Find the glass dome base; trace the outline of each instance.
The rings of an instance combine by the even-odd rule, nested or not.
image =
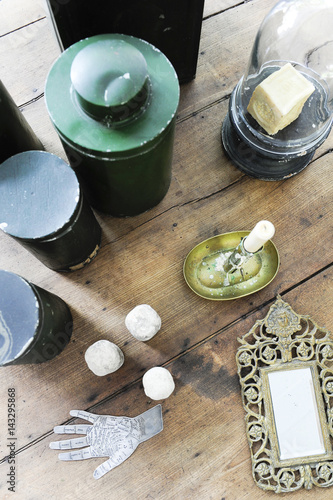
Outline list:
[[[232,122],[228,113],[222,125],[222,143],[227,154],[236,167],[248,175],[262,180],[271,181],[276,181],[285,179],[294,176],[303,170],[309,163],[313,157],[315,150],[313,150],[300,156],[290,158],[278,156],[275,158],[271,156],[266,156],[258,152],[242,139]],[[320,140],[318,146],[324,141]]]

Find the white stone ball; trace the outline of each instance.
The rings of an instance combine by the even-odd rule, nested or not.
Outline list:
[[[142,341],[146,341],[150,339],[160,330],[161,326],[161,319],[157,312],[150,306],[146,304],[142,304],[137,306],[128,313],[125,319],[125,324],[130,333],[138,340]]]
[[[99,376],[103,376],[111,373],[116,371],[123,365],[124,361],[124,357],[123,353],[119,347],[115,344],[107,340],[99,340],[93,344],[86,350],[85,355],[85,360],[89,368],[95,375]]]
[[[171,395],[175,388],[175,384],[173,378],[171,374],[166,368],[162,367],[153,367],[146,372],[143,377],[143,386],[145,394],[150,398],[154,400],[159,400],[168,398]]]

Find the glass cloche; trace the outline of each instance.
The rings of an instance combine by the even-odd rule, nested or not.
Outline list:
[[[230,100],[229,111],[222,128],[222,140],[226,152],[236,166],[249,175],[266,180],[280,180],[296,174],[306,167],[313,157],[316,148],[323,143],[331,130],[333,105],[333,0],[280,0],[262,22],[255,40],[247,70],[234,89]]]

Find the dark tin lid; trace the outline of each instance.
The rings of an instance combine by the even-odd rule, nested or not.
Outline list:
[[[107,34],[94,36],[77,42],[60,55],[49,72],[45,89],[46,104],[52,121],[62,139],[78,149],[106,158],[121,157],[126,153],[133,155],[145,149],[150,149],[159,138],[176,114],[179,100],[179,84],[177,74],[168,59],[157,49],[147,42],[131,36],[116,34]]]
[[[76,175],[66,162],[53,154],[42,151],[28,151],[13,156],[0,165],[0,228],[9,235],[23,239],[31,240],[42,239],[66,228],[75,212],[80,196],[80,187]]]
[[[26,351],[33,340],[39,324],[40,310],[40,306],[35,294],[28,282],[16,274],[1,270],[0,272],[0,365],[3,365],[17,358]]]

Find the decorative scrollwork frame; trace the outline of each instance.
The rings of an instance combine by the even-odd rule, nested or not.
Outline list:
[[[328,330],[318,327],[310,317],[299,315],[293,311],[291,307],[278,296],[276,301],[270,308],[265,318],[257,321],[247,334],[238,340],[241,345],[238,349],[236,359],[241,387],[243,404],[245,411],[246,431],[251,453],[253,478],[258,486],[265,490],[281,493],[294,491],[301,488],[311,489],[313,485],[327,487],[333,485],[333,340]],[[325,448],[325,453],[280,461],[279,454],[279,443],[275,424],[269,384],[267,380],[267,373],[273,370],[291,370],[302,367],[309,367],[313,377],[315,396]]]

